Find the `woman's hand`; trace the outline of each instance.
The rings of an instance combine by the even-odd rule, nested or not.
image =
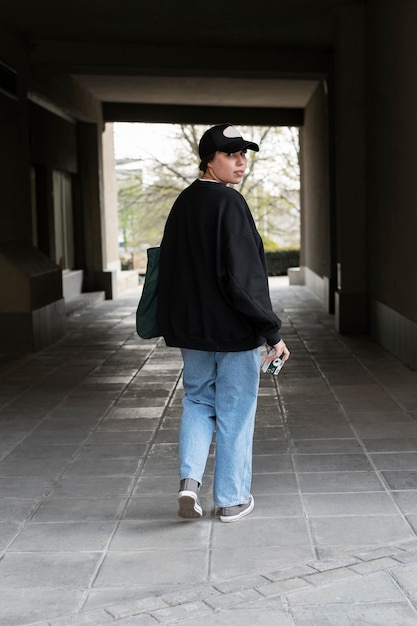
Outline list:
[[[265,360],[271,361],[277,358],[282,356],[282,361],[284,362],[288,360],[290,356],[290,352],[287,347],[284,341],[281,339],[278,343],[272,346],[269,346],[270,350]]]

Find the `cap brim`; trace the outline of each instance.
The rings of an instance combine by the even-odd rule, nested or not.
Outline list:
[[[259,147],[256,143],[248,141],[241,139],[235,140],[237,141],[232,141],[226,145],[224,145],[220,151],[229,153],[236,152],[241,150],[250,149],[257,152],[259,151]]]
[[[259,145],[253,142],[245,142],[245,144],[244,148],[249,149],[250,149],[257,152],[259,151]]]

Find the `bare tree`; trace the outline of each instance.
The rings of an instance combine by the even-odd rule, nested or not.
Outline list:
[[[174,126],[175,158],[148,153],[126,163],[126,159],[118,161],[119,199],[120,222],[126,244],[134,251],[146,245],[154,245],[160,242],[165,221],[170,209],[178,194],[198,176],[198,141],[206,127],[184,124]],[[275,127],[242,127],[242,135],[260,144],[261,152],[248,151],[248,166],[241,184],[236,188],[243,194],[252,210],[257,225],[267,247],[297,247],[299,243],[299,190],[298,129]]]

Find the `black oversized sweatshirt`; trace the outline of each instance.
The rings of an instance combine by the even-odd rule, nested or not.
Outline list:
[[[267,342],[270,346],[278,342],[281,323],[271,306],[263,244],[247,204],[240,192],[221,183],[201,180],[196,180],[181,193],[174,204],[167,220],[161,246],[158,294],[158,320],[161,333],[167,345],[208,351],[233,352],[253,349]]]

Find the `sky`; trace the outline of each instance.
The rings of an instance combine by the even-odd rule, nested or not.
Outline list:
[[[172,136],[173,124],[130,123],[114,123],[114,130],[115,154],[117,159],[122,158],[136,158],[139,156],[145,156],[145,153],[152,153],[158,158],[170,159],[174,152],[174,140]]]

